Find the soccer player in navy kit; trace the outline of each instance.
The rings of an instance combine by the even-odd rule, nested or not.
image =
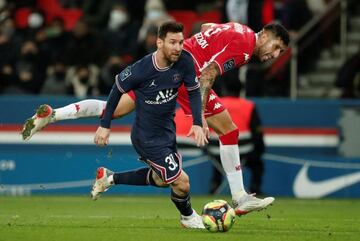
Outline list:
[[[182,24],[174,22],[167,22],[160,26],[157,41],[157,51],[144,57],[133,65],[129,66],[116,76],[114,85],[108,98],[104,114],[94,138],[96,144],[102,146],[108,144],[109,140],[111,122],[113,114],[122,95],[130,90],[134,90],[136,97],[136,114],[131,133],[131,140],[141,160],[150,165],[148,167],[121,173],[115,173],[103,167],[98,168],[96,180],[91,193],[92,197],[96,199],[113,184],[142,185],[151,185],[160,187],[171,186],[171,198],[181,214],[181,224],[187,228],[204,228],[200,216],[191,207],[189,192],[190,188],[188,175],[181,168],[182,162],[181,155],[177,152],[176,141],[176,135],[174,119],[178,89],[183,82],[189,94],[192,113],[194,117],[193,125],[188,134],[193,135],[199,147],[206,144],[207,140],[202,128],[200,85],[197,80],[193,63],[190,54],[182,52],[184,39]]]

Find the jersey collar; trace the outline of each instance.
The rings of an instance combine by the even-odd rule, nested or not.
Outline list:
[[[158,51],[155,51],[152,55],[152,60],[154,68],[158,71],[165,71],[171,68],[173,64],[173,63],[170,65],[166,67],[162,68],[159,67],[156,60],[156,52]]]

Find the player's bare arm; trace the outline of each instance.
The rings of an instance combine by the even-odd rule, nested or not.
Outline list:
[[[210,63],[206,68],[202,70],[200,78],[200,88],[202,104],[202,109],[204,112],[207,101],[209,93],[212,88],[214,82],[217,76],[220,75],[220,70],[217,64],[215,63]]]

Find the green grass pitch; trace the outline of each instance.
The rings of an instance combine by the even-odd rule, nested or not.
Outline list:
[[[85,241],[135,240],[140,241],[151,240],[155,241],[212,240],[240,240],[250,241],[254,240],[269,241],[277,240],[282,241],[306,241],[337,240],[341,241],[360,240],[360,199],[345,199],[303,200],[278,198],[272,207],[260,212],[254,212],[237,219],[232,229],[226,233],[211,233],[205,230],[191,230],[185,229],[180,226],[178,213],[169,198],[165,196],[117,196],[105,195],[97,201],[92,201],[88,196],[40,196],[16,197],[0,196],[0,241],[70,241],[74,240]],[[229,197],[199,196],[192,197],[193,207],[200,212],[203,205],[213,199],[224,199],[229,201]]]

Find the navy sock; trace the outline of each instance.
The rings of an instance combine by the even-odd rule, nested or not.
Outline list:
[[[193,212],[191,205],[190,198],[190,193],[186,194],[186,196],[180,196],[177,194],[171,189],[171,199],[175,205],[176,207],[183,216],[190,216]]]
[[[150,169],[151,168],[145,167],[147,168],[142,168],[130,171],[118,173],[113,174],[114,184],[136,185],[143,186],[149,185],[148,181],[148,177]],[[150,174],[151,176],[151,171]]]

